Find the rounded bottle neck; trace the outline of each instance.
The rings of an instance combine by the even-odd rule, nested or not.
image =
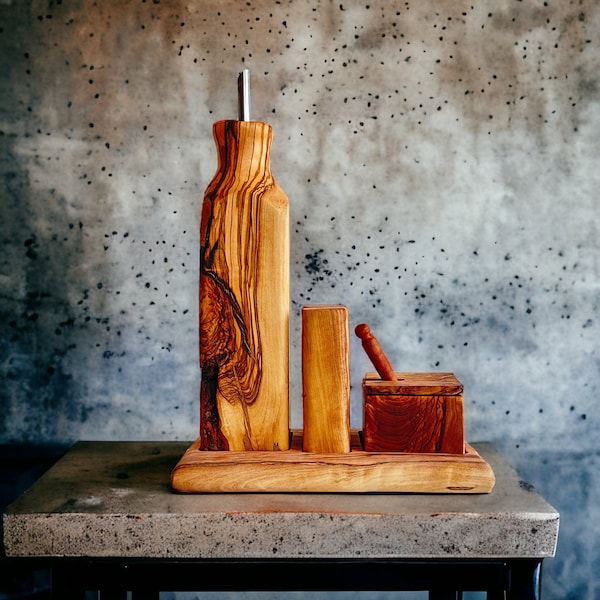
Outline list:
[[[252,180],[257,177],[270,175],[270,150],[273,136],[271,125],[263,122],[253,121],[221,120],[213,124],[213,134],[217,148],[218,156],[218,171],[225,171],[235,170],[235,178]]]

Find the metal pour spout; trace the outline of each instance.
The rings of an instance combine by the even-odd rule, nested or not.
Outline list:
[[[244,69],[239,73],[238,80],[238,105],[239,121],[250,121],[250,73],[248,69]]]

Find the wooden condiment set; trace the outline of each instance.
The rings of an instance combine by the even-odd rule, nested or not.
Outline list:
[[[285,451],[289,449],[289,208],[286,194],[277,183],[270,170],[271,125],[249,120],[249,74],[246,69],[239,77],[239,121],[218,121],[212,128],[218,151],[218,168],[204,195],[200,233],[200,302],[199,311],[201,384],[200,389],[200,449],[207,451]],[[380,377],[370,373],[363,379],[364,420],[362,436],[364,451],[431,452],[463,453],[464,448],[462,386],[452,374],[396,373],[367,325],[359,324],[355,330]],[[340,305],[305,306],[302,311],[303,451],[315,453],[348,453],[351,448],[350,415],[350,378],[348,309]]]

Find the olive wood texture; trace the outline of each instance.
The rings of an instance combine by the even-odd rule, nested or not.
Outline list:
[[[305,452],[342,453],[350,451],[350,374],[348,308],[340,305],[309,305],[302,308],[302,370],[303,392],[303,423],[304,427],[303,448]]]
[[[200,364],[202,371],[200,398],[200,446],[201,450],[260,451],[287,450],[289,446],[289,205],[287,196],[274,179],[270,169],[271,126],[262,122],[220,121],[212,126],[218,153],[218,168],[205,193],[202,209],[200,236]]]
[[[189,493],[279,492],[286,493],[349,493],[396,492],[463,494],[488,493],[494,488],[495,477],[491,466],[467,443],[464,455],[441,454],[374,453],[363,451],[359,431],[352,430],[351,452],[339,454],[303,452],[302,431],[292,430],[290,451],[282,452],[198,452],[199,440],[192,444],[184,454],[171,474],[171,484],[174,491]]]
[[[364,449],[368,451],[464,454],[464,417],[463,386],[452,373],[395,373],[396,381],[383,381],[374,373],[370,373],[363,379],[363,425]]]

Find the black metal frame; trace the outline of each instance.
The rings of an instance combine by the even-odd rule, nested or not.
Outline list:
[[[464,559],[347,559],[235,559],[221,560],[135,559],[113,558],[91,559],[64,557],[31,562],[35,559],[14,559],[5,561],[17,568],[35,565],[52,569],[52,598],[59,600],[84,600],[88,591],[97,591],[101,600],[125,600],[129,591],[134,600],[158,600],[160,591],[411,591],[417,590],[428,591],[430,600],[460,600],[463,591],[485,591],[489,600],[539,600],[541,596],[541,575],[542,559],[490,559],[486,560]]]

